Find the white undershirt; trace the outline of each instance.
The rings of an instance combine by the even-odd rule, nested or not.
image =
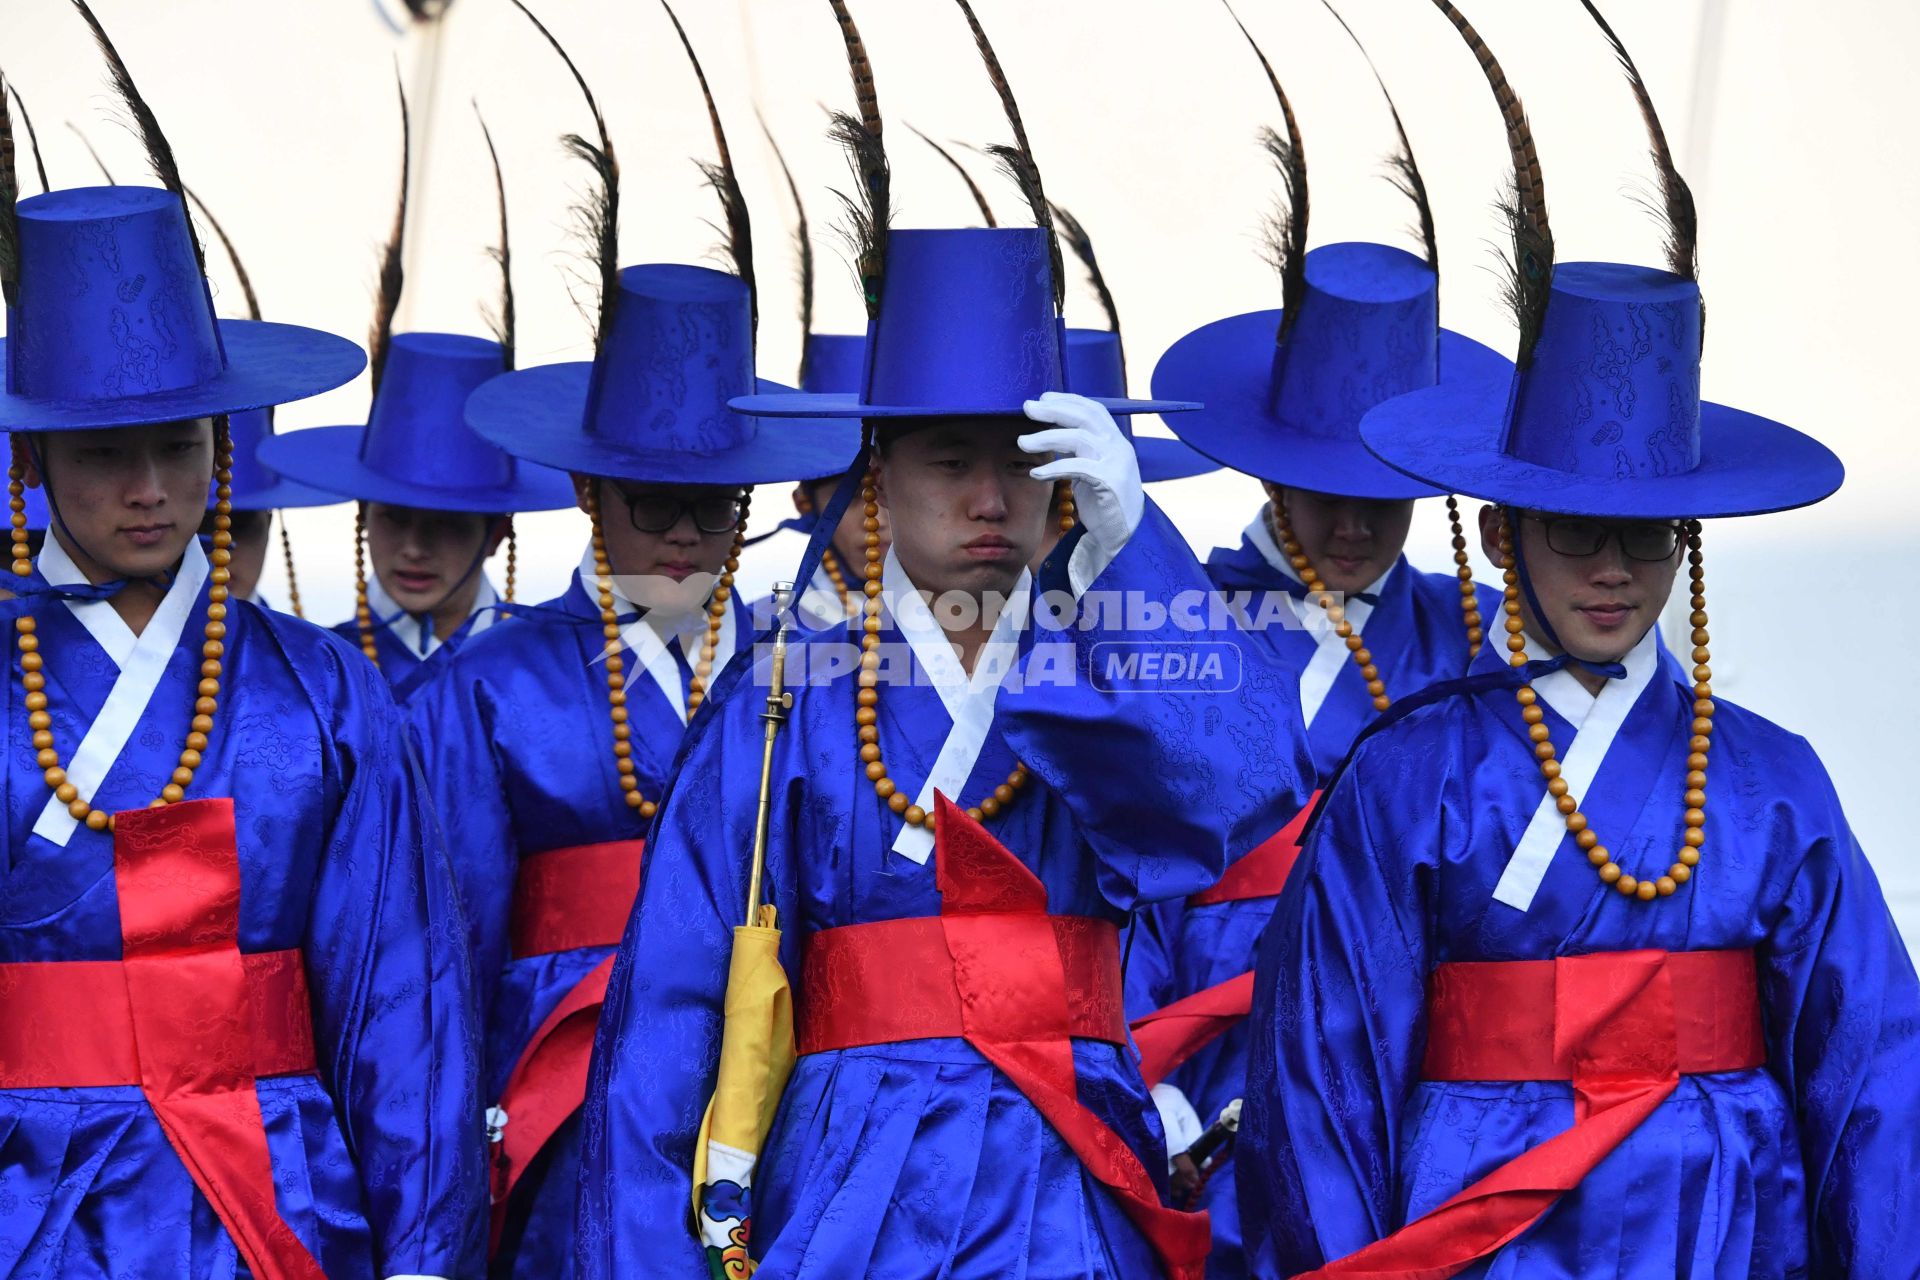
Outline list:
[[[1316,636],[1316,652],[1300,674],[1300,700],[1304,725],[1310,726],[1325,703],[1333,685],[1351,660],[1350,651],[1323,609],[1310,600],[1288,596],[1289,603],[1306,630]],[[1244,535],[1271,567],[1296,582],[1304,583],[1270,533],[1264,513],[1250,524]],[[1341,606],[1355,633],[1363,632],[1375,605],[1355,595],[1347,598]],[[1378,596],[1396,566],[1392,566],[1364,590],[1365,594]]]
[[[412,653],[424,659],[432,655],[446,640],[440,633],[425,634],[430,623],[430,614],[415,615],[406,611],[385,591],[376,574],[367,584],[369,608],[376,620],[382,620],[395,637]],[[479,581],[468,616],[471,621],[469,637],[483,631],[497,619],[498,594],[483,571],[478,571]]]

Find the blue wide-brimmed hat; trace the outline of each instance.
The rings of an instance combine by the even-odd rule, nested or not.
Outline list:
[[[1071,328],[1066,330],[1067,390],[1101,400],[1125,396],[1124,360],[1119,334],[1110,330]],[[1185,478],[1217,470],[1219,465],[1178,440],[1138,436],[1132,431],[1131,414],[1116,414],[1115,421],[1134,445],[1142,480],[1148,483]]]
[[[433,510],[495,514],[558,509],[575,505],[571,480],[560,472],[526,463],[469,429],[464,414],[471,392],[502,372],[506,355],[499,342],[468,335],[415,331],[392,336],[367,425],[311,428],[274,437],[260,449],[263,462],[294,480],[351,499]]]
[[[1048,391],[1068,391],[1064,328],[1055,311],[1048,233],[1040,228],[896,229],[886,236],[886,262],[877,317],[871,324],[864,389],[849,393],[780,392],[738,396],[731,403],[741,413],[766,416],[881,419],[950,416],[1024,416],[1024,403]],[[1197,407],[1187,402],[1092,396],[1115,414],[1175,412]]]
[[[1205,407],[1168,423],[1183,441],[1230,468],[1270,482],[1340,496],[1398,500],[1433,496],[1439,491],[1379,462],[1361,442],[1359,427],[1364,415],[1381,402],[1417,389],[1504,386],[1512,369],[1509,360],[1478,342],[1438,326],[1438,275],[1419,255],[1370,241],[1323,245],[1305,254],[1305,286],[1285,343],[1276,343],[1283,310],[1263,310],[1217,320],[1183,336],[1160,358],[1151,378],[1155,395],[1189,395],[1205,400]]]
[[[1765,513],[1815,503],[1840,488],[1845,470],[1835,454],[1810,436],[1761,416],[1700,399],[1701,301],[1698,283],[1661,269],[1610,263],[1575,262],[1555,266],[1540,334],[1529,366],[1492,388],[1437,387],[1384,403],[1368,414],[1361,431],[1368,447],[1387,463],[1419,479],[1496,503],[1566,514],[1660,518],[1703,518]]]
[[[232,450],[230,505],[237,510],[271,510],[331,505],[341,500],[338,495],[298,483],[281,475],[258,457],[261,447],[275,435],[272,413],[265,408],[229,415],[229,434]],[[209,509],[215,500],[210,492]]]
[[[727,407],[753,389],[799,395],[780,385],[754,376],[750,290],[737,276],[709,268],[682,264],[647,264],[621,269],[611,329],[593,361],[553,364],[502,374],[480,386],[467,401],[466,419],[476,433],[520,457],[565,470],[629,481],[668,484],[751,485],[811,479],[843,472],[859,450],[858,426],[848,422],[771,424]]]
[[[198,265],[182,198],[162,188],[107,186],[52,191],[18,202],[18,287],[0,352],[5,368],[5,392],[0,394],[0,429],[31,432],[100,429],[232,414],[312,396],[350,381],[366,364],[361,348],[345,338],[285,323],[216,319],[207,283]]]

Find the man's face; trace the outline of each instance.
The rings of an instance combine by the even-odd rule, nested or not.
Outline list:
[[[213,469],[213,430],[210,418],[155,425],[41,434],[35,438],[43,468],[27,460],[25,482],[46,487],[69,539],[79,545],[68,548],[82,570],[112,578],[150,578],[173,567],[197,532],[204,511]]]
[[[1346,497],[1269,484],[1265,487],[1271,501],[1284,504],[1295,537],[1316,573],[1330,591],[1348,594],[1363,591],[1385,574],[1401,554],[1409,531],[1414,505],[1413,500],[1383,500]]]
[[[397,605],[410,614],[432,613],[463,595],[469,608],[478,584],[478,574],[471,572],[479,559],[493,551],[504,536],[507,524],[503,518],[476,513],[431,510],[371,502],[366,504],[368,554],[380,584]]]
[[[974,594],[1009,593],[1041,545],[1053,486],[1029,474],[1046,458],[1022,451],[1016,439],[1035,427],[1024,419],[985,418],[981,419],[941,419],[893,438],[877,456],[879,502],[891,517],[892,546],[901,564],[918,589],[929,592],[962,591]]]
[[[730,486],[664,485],[574,475],[576,498],[585,511],[588,484],[594,486],[610,565],[627,596],[640,606],[680,612],[699,607],[707,598],[731,551],[737,532],[742,489]]]
[[[272,511],[234,510],[230,518],[230,592],[235,599],[251,599],[257,590],[267,554],[273,518]],[[215,532],[215,515],[210,509],[201,521],[200,533],[211,538]]]
[[[1654,624],[1672,591],[1684,542],[1675,532],[1677,521],[1606,521],[1529,512],[1509,512],[1510,526],[1541,611],[1568,654],[1591,663],[1615,662],[1625,657]],[[1484,550],[1498,564],[1499,510],[1489,505],[1480,514]],[[1530,634],[1541,640],[1545,636],[1523,591],[1520,605]],[[1673,549],[1664,558],[1650,561],[1625,554],[1628,549],[1641,556],[1658,552],[1670,537]],[[1569,554],[1595,547],[1584,554]]]
[[[865,563],[865,548],[862,504],[857,501],[850,503],[833,535],[832,546],[844,568],[855,571]],[[824,514],[837,492],[840,482],[838,477],[796,486],[794,493],[796,509],[803,514],[809,511]],[[883,554],[890,541],[889,514],[883,506],[878,515],[880,547]]]

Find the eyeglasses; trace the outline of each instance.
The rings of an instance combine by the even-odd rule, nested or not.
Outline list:
[[[683,515],[690,515],[697,529],[704,534],[720,534],[735,530],[740,518],[741,496],[739,490],[702,493],[689,498],[674,490],[648,490],[634,493],[613,485],[614,489],[629,510],[630,520],[635,531],[653,534],[665,533],[673,528]]]
[[[1585,558],[1599,553],[1610,540],[1617,541],[1625,558],[1643,563],[1658,563],[1671,559],[1677,550],[1683,530],[1681,521],[1604,521],[1590,518],[1549,516],[1528,514],[1524,518],[1537,522],[1543,527],[1548,548],[1558,554],[1571,558]]]

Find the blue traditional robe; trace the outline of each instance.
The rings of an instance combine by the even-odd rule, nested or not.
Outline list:
[[[1232,847],[1304,797],[1305,760],[1287,726],[1296,714],[1292,690],[1238,632],[1194,634],[1148,624],[1006,638],[1027,615],[1017,601],[968,678],[935,622],[891,589],[899,615],[882,634],[889,660],[911,666],[911,684],[883,677],[878,723],[889,774],[908,795],[922,798],[929,775],[961,778],[942,790],[959,804],[977,804],[1023,760],[1033,773],[1023,792],[985,826],[1045,884],[1049,911],[1120,921],[1141,905],[1194,892],[1215,879]],[[1035,1108],[966,1041],[932,1039],[810,1054],[797,1063],[754,1178],[753,1250],[770,1276],[1141,1277],[1159,1273],[1149,1246]],[[742,916],[760,781],[764,670],[723,699],[689,751],[657,826],[599,1030],[589,1091],[581,1180],[579,1276],[685,1277],[708,1265],[687,1224],[696,1127],[713,1085],[732,928]],[[781,960],[804,1005],[800,958],[809,934],[838,926],[940,914],[929,836],[893,815],[862,771],[855,728],[857,644],[829,630],[798,638],[792,658],[796,707],[775,748],[767,878],[783,932]],[[1086,1039],[1073,1043],[1079,1097],[1164,1180],[1165,1152],[1159,1124],[1129,1048]],[[1206,592],[1201,568],[1150,501],[1141,528],[1111,564],[1074,582],[1100,592],[1133,589],[1161,603],[1178,591]],[[1136,641],[1155,649],[1211,642],[1235,653],[1240,681],[1221,691],[1173,692],[1142,678],[1087,679],[1102,643]],[[1016,681],[996,689],[991,672],[1015,646],[1025,649]],[[890,557],[888,586],[912,590]],[[1046,661],[1076,678],[1048,681]]]
[[[1805,741],[1730,703],[1715,702],[1701,863],[1673,898],[1632,903],[1601,882],[1552,809],[1511,687],[1445,697],[1364,740],[1332,789],[1260,947],[1239,1192],[1258,1274],[1288,1277],[1377,1240],[1573,1122],[1568,1083],[1424,1083],[1426,977],[1441,962],[1535,960],[1632,949],[1756,951],[1768,1062],[1762,1069],[1682,1076],[1677,1090],[1542,1219],[1496,1255],[1459,1273],[1471,1277],[1881,1277],[1913,1275],[1920,1253],[1920,983],[1820,762]],[[1535,683],[1571,791],[1624,870],[1638,877],[1662,875],[1680,846],[1692,692],[1650,633],[1596,700],[1562,671]],[[1489,649],[1474,669],[1497,674],[1506,655]]]
[[[509,932],[516,876],[522,859],[548,850],[644,838],[648,824],[626,802],[619,784],[604,661],[602,617],[589,559],[563,595],[540,607],[515,609],[513,621],[474,639],[414,694],[408,710],[422,741],[465,902],[483,1014],[486,1098],[498,1099],[519,1056],[557,1003],[613,951],[611,946],[587,947],[519,958],[510,955]],[[621,621],[632,756],[641,796],[661,796],[686,727],[685,681],[706,630],[706,614],[696,609],[666,621],[656,612],[639,619],[615,582],[616,612]],[[563,1124],[516,1188],[494,1268],[496,1274],[556,1280],[571,1273],[579,1125],[577,1116]],[[744,608],[733,605],[717,638],[714,679],[753,637]],[[676,643],[690,665],[682,668],[667,643]]]
[[[368,578],[367,591],[379,668],[397,697],[404,703],[465,641],[483,632],[503,616],[500,598],[490,580],[482,572],[473,603],[464,621],[446,636],[436,635],[431,616],[410,614],[393,601],[375,577]],[[350,618],[330,629],[359,649],[362,640],[356,619]]]
[[[218,714],[188,796],[233,798],[240,877],[239,944],[243,953],[303,949],[320,1074],[265,1077],[256,1084],[280,1214],[332,1278],[469,1275],[483,1245],[485,1164],[478,1108],[478,1053],[458,902],[444,850],[426,838],[429,820],[399,715],[385,686],[355,651],[313,625],[239,601],[229,605]],[[0,1275],[65,1280],[234,1276],[235,1245],[173,1150],[138,1086],[0,1090]],[[0,601],[8,641],[22,612],[35,616],[55,742],[73,778],[89,752],[103,750],[104,780],[82,791],[107,812],[144,808],[169,779],[193,714],[207,606],[205,553],[193,545],[162,609],[137,639],[105,601],[69,604],[46,596]],[[21,687],[21,659],[9,643],[9,671],[0,699],[8,734],[5,762],[6,864],[0,872],[0,963],[121,959],[123,952],[112,835],[75,824],[52,796],[37,765]],[[84,581],[52,540],[34,577],[65,585]],[[149,655],[162,665],[150,701],[129,693]]]
[[[1330,777],[1358,734],[1376,715],[1361,671],[1317,604],[1313,602],[1260,517],[1248,527],[1238,548],[1215,548],[1206,566],[1217,589],[1241,600],[1248,621],[1290,678],[1297,681],[1305,736],[1318,788]],[[1377,582],[1346,602],[1347,616],[1366,643],[1391,698],[1464,673],[1470,658],[1457,576],[1418,572],[1402,556]],[[1247,972],[1276,899],[1265,897],[1192,906],[1173,902],[1156,909],[1153,929],[1137,939],[1128,964],[1129,1013],[1136,1017]],[[1204,1127],[1245,1090],[1248,1032],[1242,1024],[1202,1048],[1168,1080],[1184,1094]],[[1212,1216],[1214,1244],[1208,1275],[1225,1278],[1247,1275],[1236,1198],[1233,1160],[1216,1167],[1200,1200]],[[1497,597],[1482,589],[1482,617],[1494,619]],[[1170,953],[1163,958],[1153,954],[1159,939]]]

